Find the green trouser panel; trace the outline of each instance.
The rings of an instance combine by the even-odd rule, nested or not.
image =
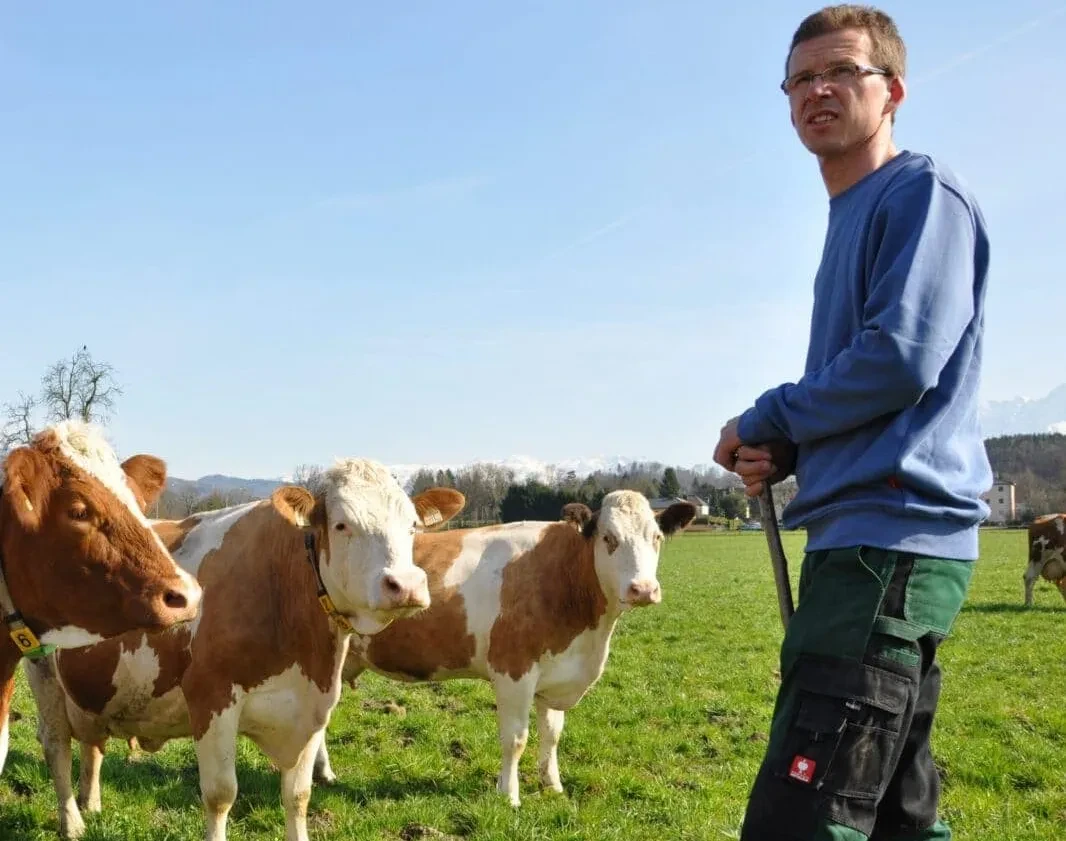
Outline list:
[[[951,629],[966,596],[974,564],[856,546],[856,548],[809,553],[801,566],[798,606],[781,646],[781,685],[775,705],[767,752],[752,790],[740,840],[851,841],[947,841],[951,833],[936,817],[939,785],[928,742],[941,682],[935,651]]]

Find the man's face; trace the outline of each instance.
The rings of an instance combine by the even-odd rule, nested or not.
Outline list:
[[[822,158],[832,158],[845,154],[863,143],[878,130],[883,120],[890,120],[892,111],[903,98],[903,86],[899,80],[862,71],[827,81],[821,76],[801,85],[789,94],[791,120],[802,142],[808,150]],[[802,73],[818,73],[837,65],[855,64],[868,66],[873,64],[870,57],[871,43],[866,31],[850,29],[819,36],[797,45],[789,59],[788,70],[789,77]]]

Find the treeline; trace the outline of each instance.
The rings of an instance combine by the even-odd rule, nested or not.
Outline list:
[[[572,502],[581,502],[596,510],[607,493],[619,489],[635,490],[650,498],[696,496],[707,502],[710,517],[733,519],[743,516],[747,511],[746,499],[737,482],[716,470],[699,470],[666,466],[657,462],[632,462],[610,470],[601,470],[580,478],[575,472],[558,470],[545,477],[531,477],[519,482],[512,470],[495,464],[478,464],[457,471],[424,469],[415,474],[406,486],[411,494],[432,486],[452,487],[464,493],[469,502],[455,522],[456,526],[496,522],[510,522],[529,519],[557,519],[563,506]]]
[[[986,440],[986,450],[997,481],[1014,482],[1019,521],[1024,522],[1042,514],[1066,511],[1066,435],[1047,433],[1004,436]]]

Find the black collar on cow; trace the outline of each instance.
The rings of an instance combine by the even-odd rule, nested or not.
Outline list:
[[[326,614],[346,632],[353,632],[354,628],[349,619],[338,611],[328,593],[320,573],[318,555],[316,548],[315,536],[313,532],[305,532],[305,544],[308,559],[316,578],[318,600]]]
[[[24,618],[15,606],[6,582],[2,552],[0,552],[0,611],[2,611],[2,620],[7,626],[9,635],[24,657],[33,660],[44,658],[56,650],[56,646],[51,644],[43,644],[25,622]]]

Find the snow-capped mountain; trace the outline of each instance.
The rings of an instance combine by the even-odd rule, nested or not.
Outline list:
[[[982,406],[981,413],[982,433],[986,438],[1017,434],[1045,433],[1049,432],[1066,433],[1066,383],[1057,387],[1045,396],[1040,398],[1018,397],[1010,400],[985,402]]]

